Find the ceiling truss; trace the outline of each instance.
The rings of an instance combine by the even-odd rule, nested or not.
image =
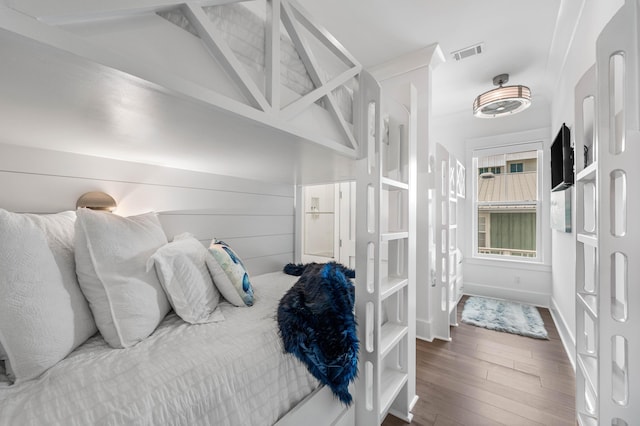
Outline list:
[[[114,0],[107,2],[87,2],[83,0],[68,0],[61,2],[52,2],[41,0],[8,0],[9,6],[24,13],[28,13],[49,25],[58,25],[115,19],[158,12],[179,8],[197,32],[208,53],[215,58],[247,101],[247,105],[268,116],[272,122],[291,122],[297,116],[315,104],[322,103],[342,135],[347,148],[358,150],[358,145],[351,127],[340,110],[334,91],[358,76],[363,67],[326,29],[313,20],[305,10],[293,0],[264,0],[266,13],[265,32],[265,59],[264,94],[229,46],[219,30],[208,17],[203,8],[243,2],[235,0],[216,0],[179,2],[166,0],[140,0],[132,1]],[[281,105],[281,27],[286,30],[315,88],[287,105]],[[308,37],[313,37],[348,68],[332,78],[323,77],[320,64],[309,43]]]

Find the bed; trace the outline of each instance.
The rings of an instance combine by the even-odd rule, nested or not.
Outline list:
[[[286,333],[280,325],[284,315],[278,308],[298,278],[278,271],[249,277],[243,261],[227,243],[214,239],[208,249],[190,233],[175,235],[169,243],[156,212],[125,217],[81,208],[77,210],[45,215],[12,213],[0,208],[0,267],[0,425],[162,425],[171,424],[194,425],[278,425],[296,424],[303,401],[318,397],[326,399],[326,391],[315,377],[323,379],[282,344],[285,336],[296,346],[297,335]],[[338,404],[328,400],[332,412],[323,413],[328,422],[347,421],[351,404]],[[77,204],[88,203],[110,209],[114,199],[104,193],[94,192],[83,195]],[[304,345],[312,347],[318,342],[315,337]],[[353,299],[347,312],[353,317]],[[294,408],[293,420],[286,414]]]
[[[53,213],[72,208],[78,196],[86,191],[104,190],[118,199],[118,216],[157,210],[167,237],[190,231],[205,247],[215,236],[235,247],[256,280],[256,295],[273,286],[272,303],[294,279],[269,274],[300,258],[297,237],[301,228],[295,193],[304,184],[358,180],[358,205],[370,205],[370,215],[360,209],[356,220],[358,277],[366,286],[356,286],[356,309],[366,360],[361,362],[359,379],[353,388],[354,404],[348,408],[336,400],[326,386],[319,386],[300,363],[280,352],[275,363],[290,372],[292,381],[280,384],[292,394],[263,410],[259,398],[249,404],[257,424],[298,425],[318,418],[320,424],[367,426],[380,423],[389,411],[408,422],[415,402],[414,322],[414,215],[402,206],[396,208],[399,232],[387,232],[368,220],[390,207],[373,206],[371,197],[387,202],[386,192],[403,193],[392,199],[412,200],[414,177],[400,182],[383,170],[383,129],[380,84],[320,25],[293,0],[247,1],[214,1],[116,0],[101,2],[31,0],[27,2],[7,0],[0,9],[0,44],[8,59],[0,71],[0,103],[3,113],[3,139],[0,143],[0,207],[15,212]],[[118,378],[106,382],[111,391],[98,382],[91,383],[85,378],[111,375],[91,368],[98,353],[99,362],[113,362],[103,339],[96,335],[35,380],[0,389],[0,424],[31,415],[30,404],[40,405],[50,392],[63,389],[60,399],[77,394],[77,384],[66,378],[82,376],[81,386],[94,387],[82,397],[112,397]],[[209,385],[196,390],[183,376],[175,385],[188,394],[141,397],[135,408],[118,409],[102,418],[145,424],[191,424],[190,419],[164,417],[173,404],[182,405],[203,399]],[[181,363],[178,371],[166,366],[183,352],[157,354],[155,334],[128,349],[113,350],[148,360],[150,383],[135,383],[143,389],[163,390],[154,377],[175,378],[179,371],[186,376],[204,373]],[[253,56],[234,46],[234,34],[243,26],[228,22],[255,22],[256,16],[264,29],[264,50]],[[186,327],[172,313],[159,325],[158,334],[171,338],[185,330],[222,330],[235,319],[236,308],[222,304],[225,322]],[[392,124],[393,140],[416,138],[416,103],[414,94],[400,103],[402,125]],[[434,50],[426,51],[384,69],[385,79],[428,68]],[[393,247],[407,267],[396,268],[389,280],[384,278],[386,245]],[[265,313],[273,309],[259,301],[243,313],[251,312],[273,326],[273,318]],[[62,419],[77,405],[69,400],[51,411]],[[261,345],[275,353],[274,332],[270,328],[270,344]],[[210,372],[209,358],[201,358],[198,367]],[[200,416],[226,416],[224,407],[219,414],[206,414],[203,407]],[[297,57],[281,58],[293,46]],[[81,365],[91,371],[85,376],[75,370]],[[410,152],[402,158],[409,164],[416,155]],[[302,67],[307,73],[292,75],[291,70]],[[262,3],[262,10],[241,6]],[[404,89],[411,76],[399,79]]]
[[[136,155],[148,162],[148,150],[119,154],[107,141],[133,137],[140,143],[151,137],[155,143],[199,139],[206,133],[235,142],[246,151],[257,151],[247,141],[266,140],[274,152],[303,149],[328,158],[331,163],[340,163],[344,179],[354,176],[353,161],[360,155],[354,114],[361,66],[356,59],[296,3],[288,1],[276,2],[271,14],[264,1],[184,2],[149,1],[58,4],[52,12],[48,3],[36,0],[30,3],[14,2],[0,12],[3,49],[11,51],[12,61],[2,72],[2,78],[24,83],[4,88],[3,94],[13,105],[24,105],[27,91],[29,105],[36,103],[51,114],[38,114],[43,128],[63,129],[66,137],[57,138],[58,132],[43,134],[37,129],[29,129],[33,145],[46,138],[61,148],[68,147],[70,139],[82,138],[92,142],[81,152],[135,161]],[[78,123],[73,117],[86,115],[87,105],[106,119]],[[136,121],[140,129],[123,136],[122,119]],[[24,130],[10,129],[11,140],[27,140]],[[243,161],[241,148],[239,154],[216,166]],[[21,120],[21,111],[9,109],[10,119]],[[46,65],[44,73],[24,73],[23,69],[38,69]],[[154,111],[152,115],[134,113],[148,108]],[[283,161],[274,156],[268,159],[276,165]],[[337,175],[328,175],[319,180],[334,180]]]
[[[91,424],[116,425],[131,424],[164,425],[173,424],[196,425],[273,425],[293,407],[318,387],[318,383],[301,363],[285,353],[277,331],[275,313],[278,300],[297,278],[278,272],[252,277],[257,302],[250,308],[236,307],[226,302],[218,306],[226,320],[219,323],[191,325],[183,321],[172,311],[151,336],[129,349],[119,350],[111,348],[97,333],[62,361],[37,378],[18,385],[0,387],[0,425],[87,425]]]

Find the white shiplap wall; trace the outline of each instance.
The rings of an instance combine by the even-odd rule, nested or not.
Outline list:
[[[49,213],[74,209],[78,197],[88,191],[103,191],[115,198],[118,203],[116,213],[125,216],[151,211],[158,212],[168,239],[181,232],[190,232],[207,246],[213,237],[226,241],[237,252],[252,275],[279,270],[287,263],[293,261],[294,241],[294,188],[289,185],[267,183],[234,177],[209,174],[41,149],[0,144],[0,207],[15,212]]]

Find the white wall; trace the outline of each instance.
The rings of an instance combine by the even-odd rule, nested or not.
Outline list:
[[[490,119],[481,119],[473,116],[471,107],[472,99],[469,100],[469,110],[443,116],[433,116],[430,136],[433,143],[439,143],[445,146],[452,153],[459,158],[464,158],[465,152],[465,142],[470,139],[517,132],[545,127],[549,126],[550,115],[548,102],[543,96],[536,96],[534,91],[531,108],[512,116]],[[437,69],[434,73],[434,84],[437,84]],[[433,109],[437,112],[437,105]]]
[[[549,105],[542,96],[533,97],[532,107],[520,113],[512,116],[493,119],[481,119],[473,117],[471,109],[471,99],[469,110],[456,114],[444,116],[437,116],[432,119],[431,142],[444,145],[453,154],[464,163],[467,170],[466,188],[467,198],[461,202],[458,212],[458,232],[459,244],[464,256],[464,281],[465,293],[516,300],[543,306],[548,306],[551,294],[551,281],[549,259],[546,265],[529,265],[518,262],[511,262],[478,260],[472,258],[471,210],[471,182],[470,165],[466,162],[467,150],[479,141],[486,143],[495,139],[497,144],[513,137],[528,137],[539,138],[544,137],[548,139],[549,135],[541,133],[540,129],[548,128],[550,124]],[[437,69],[434,73],[434,84],[437,84]],[[542,207],[548,210],[548,203]],[[548,229],[544,230],[548,238]]]
[[[469,244],[465,246],[464,275],[464,293],[513,300],[525,303],[548,307],[550,302],[552,286],[551,275],[551,253],[550,206],[550,194],[549,127],[477,138],[467,140],[465,161],[468,170],[472,169],[473,150],[522,143],[541,143],[543,151],[541,168],[543,176],[538,176],[541,209],[537,212],[540,228],[538,234],[540,240],[538,246],[540,250],[538,263],[526,262],[515,259],[507,259],[493,260],[474,256],[472,243],[473,213],[471,201],[466,205],[464,222]],[[468,188],[472,188],[473,173],[469,172]]]
[[[339,227],[336,194],[339,189],[337,184],[302,186],[302,201],[298,207],[299,218],[302,222],[301,231],[297,237],[301,253],[300,261],[304,263],[315,262],[319,263],[337,260],[339,256]],[[314,206],[313,198],[318,203]]]
[[[496,136],[529,130],[548,127],[550,118],[548,104],[545,99],[534,97],[530,108],[514,116],[491,119],[481,119],[473,117],[471,109],[471,99],[469,110],[455,114],[433,117],[430,133],[430,139],[432,146],[440,142],[446,149],[464,163],[466,154],[465,149],[467,141],[473,139]],[[470,207],[469,197],[461,203],[459,210],[458,227],[460,247],[466,258],[470,254],[471,246],[471,235],[465,234],[470,227],[464,219],[464,210]],[[469,171],[467,169],[467,179],[466,194],[470,193]],[[437,69],[434,73],[434,84],[437,84]],[[433,148],[429,151],[433,152]]]
[[[0,207],[17,212],[48,213],[75,209],[76,200],[87,191],[103,191],[114,197],[118,204],[116,213],[125,216],[151,211],[158,212],[165,232],[170,240],[179,233],[190,232],[207,246],[214,237],[223,240],[231,246],[243,260],[251,275],[280,270],[287,263],[293,261],[294,239],[294,188],[290,185],[272,184],[244,179],[54,151],[0,144]]]
[[[553,96],[550,103],[543,99],[537,99],[534,91],[533,104],[531,108],[515,116],[492,120],[481,120],[473,118],[470,111],[448,116],[437,116],[432,119],[431,140],[443,144],[456,156],[464,154],[465,140],[545,127],[551,127],[551,139],[564,121],[572,129],[574,120],[574,88],[578,80],[595,61],[595,43],[598,35],[604,26],[622,5],[624,0],[599,1],[595,0],[563,1],[561,7],[557,35],[560,45],[567,44],[568,49],[559,53],[563,56]],[[569,352],[575,347],[575,234],[551,231],[551,309]],[[497,281],[506,287],[512,286],[520,276],[519,288],[526,291],[536,276],[530,272],[509,266],[488,267],[485,271],[471,270],[465,264],[465,283],[468,291],[470,286],[466,283],[484,279],[476,274],[498,277]],[[575,226],[575,194],[572,190],[572,230]],[[469,253],[471,236],[469,234],[465,253]],[[437,84],[437,69],[434,73],[434,84]],[[469,224],[464,222],[465,229],[469,229]]]
[[[551,107],[552,117],[551,125],[555,135],[564,121],[573,132],[574,114],[574,92],[576,83],[595,61],[595,46],[597,38],[602,29],[624,2],[620,0],[584,0],[573,5],[573,13],[581,13],[574,32],[572,41],[566,53],[563,69],[560,74]],[[558,324],[567,348],[573,353],[575,345],[575,234],[552,231],[552,311]],[[575,229],[575,193],[572,188],[572,229]]]
[[[464,164],[466,153],[466,142],[472,139],[542,128],[549,126],[549,105],[543,97],[534,98],[533,105],[527,110],[514,116],[495,119],[480,119],[473,117],[471,109],[472,98],[469,102],[469,110],[447,115],[438,115],[438,106],[430,104],[418,106],[424,108],[429,120],[420,120],[418,127],[418,154],[421,158],[418,174],[419,183],[418,206],[419,218],[427,216],[428,206],[426,188],[428,184],[426,165],[428,153],[435,153],[435,144],[439,143]],[[514,264],[489,263],[470,270],[465,263],[463,275],[465,285],[470,284],[470,289],[474,291],[473,283],[495,284],[504,288],[511,287],[518,276],[518,287],[540,286],[541,278],[530,271],[514,270]],[[417,318],[418,336],[430,341],[429,325],[433,319],[429,307],[429,272],[428,257],[418,258],[417,285]],[[467,235],[467,230],[472,228],[467,223],[465,212],[470,204],[469,197],[470,189],[468,167],[465,163],[467,171],[466,199],[458,199],[458,212],[457,225],[458,245],[464,256],[464,262],[468,261],[471,248],[471,234]],[[418,253],[427,253],[429,234],[426,221],[418,220]],[[550,291],[550,277],[543,277],[546,284],[543,297],[539,297],[536,291],[530,292],[533,297],[523,299],[534,303],[549,299]],[[438,68],[430,72],[430,79],[433,85],[438,85]],[[523,292],[502,294],[503,298],[521,299]],[[498,274],[505,282],[497,282],[493,278]],[[487,291],[488,296],[501,297]],[[541,274],[550,275],[548,271]],[[496,274],[496,268],[501,271]]]

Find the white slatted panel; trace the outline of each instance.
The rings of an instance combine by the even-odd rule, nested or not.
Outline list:
[[[187,231],[195,235],[198,239],[205,240],[213,237],[224,240],[240,237],[247,237],[286,234],[293,234],[293,216],[287,216],[237,215],[215,214],[191,215],[172,214],[162,214],[161,221],[168,237]]]
[[[293,260],[294,236],[294,192],[292,186],[253,181],[240,178],[207,174],[101,158],[0,144],[0,207],[11,211],[46,213],[75,209],[76,199],[87,191],[105,191],[118,201],[117,214],[125,216],[150,211],[159,212],[161,222],[168,237],[184,232],[192,233],[207,246],[213,237],[221,239],[231,245],[245,263],[251,274],[260,274],[281,269],[283,265]]]

